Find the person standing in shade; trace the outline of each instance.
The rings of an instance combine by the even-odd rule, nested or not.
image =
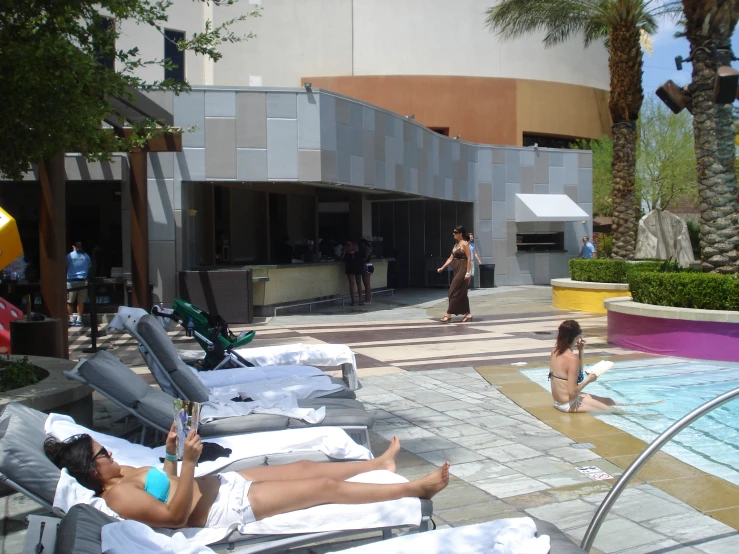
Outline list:
[[[358,253],[362,261],[363,267],[362,280],[364,288],[364,302],[362,302],[362,294],[359,290],[359,301],[360,305],[364,304],[371,305],[371,276],[375,270],[370,260],[372,255],[372,249],[369,243],[366,239],[361,239],[358,243],[359,248]]]
[[[463,226],[456,226],[453,231],[454,238],[457,241],[450,256],[444,265],[436,270],[440,273],[453,264],[454,273],[449,292],[449,300],[447,312],[440,322],[449,323],[453,315],[464,314],[463,323],[472,320],[467,292],[471,276],[471,257],[470,248],[467,241],[469,238]]]
[[[469,233],[469,240],[468,242],[470,250],[472,263],[471,266],[471,277],[470,284],[469,288],[473,288],[474,284],[475,270],[475,261],[476,259],[478,264],[482,264],[480,259],[476,252],[476,246],[475,246],[473,233]]]
[[[344,246],[340,259],[344,261],[345,265],[345,273],[348,279],[351,299],[351,306],[355,306],[355,290],[357,293],[357,298],[361,300],[362,277],[364,270],[364,264],[359,253],[356,245],[349,241],[347,241]]]
[[[86,288],[75,290],[69,290],[71,288],[85,285],[88,278],[90,269],[92,264],[89,256],[84,250],[81,242],[76,242],[73,246],[73,250],[66,256],[67,272],[67,285],[68,289],[67,299],[67,305],[69,317],[69,326],[82,326],[82,317],[84,310],[84,303],[88,298],[88,293]],[[73,309],[76,303],[76,313]]]
[[[592,259],[594,256],[595,249],[593,244],[590,241],[588,236],[584,236],[582,240],[583,244],[581,251],[581,257],[585,259]]]

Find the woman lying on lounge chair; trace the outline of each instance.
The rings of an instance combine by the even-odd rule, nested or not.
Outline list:
[[[583,351],[585,344],[579,323],[573,320],[566,320],[560,325],[556,344],[551,354],[549,378],[551,382],[551,390],[554,401],[554,407],[558,410],[564,412],[619,412],[620,410],[614,407],[617,403],[611,399],[581,392],[583,388],[597,379],[596,374],[590,373],[586,378],[583,373]],[[578,354],[574,354],[574,348],[578,348]]]
[[[227,528],[234,524],[244,524],[276,515],[328,503],[357,504],[386,501],[407,497],[430,498],[447,486],[449,479],[449,462],[423,479],[399,484],[369,484],[344,481],[359,474],[375,470],[395,470],[395,459],[400,449],[399,439],[394,438],[385,454],[373,460],[351,463],[316,463],[306,461],[283,465],[259,467],[236,472],[194,478],[195,466],[202,451],[200,437],[192,430],[185,441],[181,473],[177,476],[176,435],[173,425],[166,442],[166,455],[163,472],[157,468],[120,466],[114,459],[112,454],[86,434],[74,436],[62,442],[52,438],[46,440],[44,447],[47,456],[60,468],[66,468],[72,477],[104,499],[109,507],[124,519],[135,520],[151,526],[172,528],[193,527]]]

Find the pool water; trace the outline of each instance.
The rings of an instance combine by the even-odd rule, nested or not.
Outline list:
[[[623,415],[611,414],[592,414],[597,418],[649,443],[677,420],[695,408],[723,393],[739,387],[739,363],[688,360],[675,358],[659,358],[618,362],[615,367],[585,388],[584,392],[605,396],[626,404]],[[704,471],[739,485],[739,399],[728,403],[706,415],[681,432],[662,449],[669,454]],[[548,368],[521,370],[530,379],[549,391]],[[642,404],[657,400],[666,400],[657,404]]]

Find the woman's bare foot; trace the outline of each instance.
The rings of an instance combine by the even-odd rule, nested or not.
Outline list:
[[[396,466],[395,459],[399,452],[401,447],[399,439],[397,437],[393,437],[388,448],[381,456],[376,459],[378,463],[378,469],[382,469],[390,471],[394,473],[396,472]]]
[[[445,488],[449,482],[449,473],[450,463],[447,461],[438,469],[425,477],[413,482],[419,487],[418,496],[420,498],[427,499],[431,498]]]

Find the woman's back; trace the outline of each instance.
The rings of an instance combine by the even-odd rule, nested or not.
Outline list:
[[[552,395],[555,400],[559,402],[567,402],[570,400],[568,380],[569,380],[569,373],[574,364],[577,365],[577,359],[574,353],[569,349],[566,350],[560,355],[555,348],[551,353],[550,362],[550,379]]]

